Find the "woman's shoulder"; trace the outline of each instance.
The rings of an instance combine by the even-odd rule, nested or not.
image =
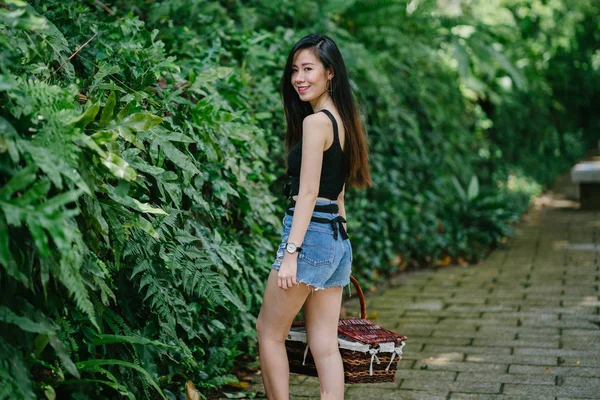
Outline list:
[[[332,123],[326,114],[322,112],[318,112],[304,117],[302,129],[302,135],[303,139],[307,139],[312,141],[316,140],[324,145],[329,141],[332,130]]]
[[[302,122],[302,133],[311,132],[315,132],[322,133],[323,137],[327,137],[332,128],[333,124],[327,115],[323,112],[318,112],[306,116]]]
[[[332,125],[332,123],[328,116],[323,112],[316,112],[305,117],[303,121],[303,129],[310,128],[324,128]]]

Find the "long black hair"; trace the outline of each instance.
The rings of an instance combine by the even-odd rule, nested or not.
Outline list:
[[[332,68],[334,72],[330,85],[330,95],[342,119],[345,131],[345,156],[346,183],[352,186],[362,187],[371,186],[369,163],[366,141],[356,104],[351,90],[347,72],[342,55],[334,41],[328,36],[321,34],[310,34],[299,40],[293,47],[288,57],[281,81],[281,88],[283,104],[287,123],[286,148],[288,152],[302,137],[302,123],[305,117],[313,113],[310,103],[302,101],[291,82],[293,58],[297,51],[309,48],[322,63],[326,70]]]

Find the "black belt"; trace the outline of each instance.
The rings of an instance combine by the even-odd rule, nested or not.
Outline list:
[[[343,240],[345,240],[349,238],[343,224],[347,222],[343,217],[338,215],[336,218],[330,219],[312,216],[310,221],[314,222],[326,224],[330,224],[333,230],[334,240],[337,240],[339,231]],[[339,212],[339,208],[337,204],[329,204],[327,205],[315,205],[314,210],[316,212],[332,213],[334,214]],[[292,200],[286,211],[287,215],[293,216],[294,212],[295,211],[290,209],[296,205],[296,201]]]

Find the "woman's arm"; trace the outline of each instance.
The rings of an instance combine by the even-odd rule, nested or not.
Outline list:
[[[302,156],[299,191],[297,198],[288,242],[293,242],[301,246],[313,213],[318,195],[323,156],[329,131],[331,131],[331,122],[324,113],[316,113],[306,117],[303,122]],[[280,281],[279,286],[285,289],[295,283],[296,269],[288,270],[288,263],[290,259],[297,260],[298,253],[291,254],[284,251],[284,259],[278,276]]]
[[[345,187],[345,183],[344,185],[341,192],[338,197],[337,202],[338,200],[339,213],[345,220],[346,218],[346,213],[344,201]],[[344,227],[347,231],[346,223],[342,223],[344,224]]]

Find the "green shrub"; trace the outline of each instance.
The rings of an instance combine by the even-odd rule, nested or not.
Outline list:
[[[507,236],[534,196],[598,137],[598,113],[591,101],[599,90],[598,36],[594,32],[599,7],[591,0],[576,3],[511,0],[465,4],[457,16],[432,1],[312,2],[117,1],[104,6],[98,2],[5,0],[0,6],[0,358],[0,398],[179,398],[186,380],[192,380],[204,395],[238,380],[230,371],[239,360],[252,360],[256,353],[254,326],[286,203],[282,191],[285,180],[284,123],[277,84],[289,49],[304,34],[318,30],[333,36],[343,52],[369,135],[374,185],[369,191],[348,190],[346,203],[355,258],[354,272],[366,286],[406,266],[431,265],[442,259],[477,261]]]

